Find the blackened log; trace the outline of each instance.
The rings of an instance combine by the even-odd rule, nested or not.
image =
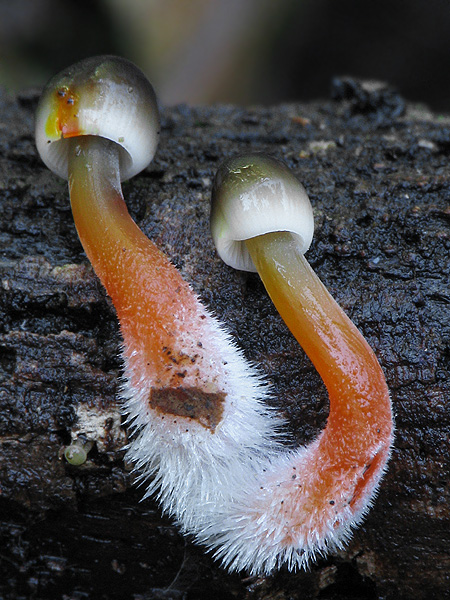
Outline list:
[[[287,162],[307,188],[315,210],[316,234],[308,258],[328,288],[369,340],[386,374],[396,415],[396,439],[392,459],[373,509],[344,552],[320,560],[310,571],[251,580],[224,572],[202,549],[183,539],[153,501],[139,502],[143,492],[133,485],[134,476],[124,459],[126,435],[117,398],[121,369],[118,353],[120,337],[113,307],[88,264],[73,226],[66,183],[48,172],[37,156],[33,138],[33,115],[39,93],[32,90],[13,98],[0,91],[0,523],[0,598],[207,598],[224,599],[315,598],[418,599],[450,597],[450,375],[450,181],[449,176],[450,118],[407,103],[387,86],[344,78],[334,80],[332,99],[313,103],[243,108],[232,106],[198,107],[180,106],[163,110],[163,135],[155,161],[140,175],[123,185],[131,216],[171,259],[209,307],[221,318],[251,361],[256,361],[275,388],[274,403],[287,417],[296,444],[309,442],[325,424],[328,406],[322,382],[277,315],[257,276],[233,272],[217,259],[208,231],[210,183],[221,160],[235,153],[265,151]],[[72,437],[86,432],[97,440],[84,466],[72,467],[61,456]]]

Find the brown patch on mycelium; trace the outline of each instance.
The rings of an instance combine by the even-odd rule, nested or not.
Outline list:
[[[196,387],[166,387],[152,389],[149,398],[149,406],[161,413],[179,416],[191,419],[214,432],[217,426],[222,419],[225,396],[224,392],[208,392]]]

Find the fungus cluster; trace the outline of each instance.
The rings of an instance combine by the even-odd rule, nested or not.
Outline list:
[[[367,343],[324,288],[303,256],[314,234],[312,212],[306,192],[282,163],[260,155],[235,158],[220,167],[213,188],[211,231],[221,257],[233,267],[257,270],[278,310],[321,374],[330,394],[330,413],[325,430],[306,449],[286,450],[276,438],[283,421],[264,405],[269,390],[218,321],[210,315],[167,257],[140,230],[127,212],[120,183],[140,171],[152,160],[160,133],[157,106],[151,85],[134,65],[118,57],[102,56],[82,61],[53,78],[46,86],[37,109],[36,144],[44,163],[58,175],[68,178],[71,204],[76,228],[87,255],[116,308],[123,339],[124,379],[123,398],[132,433],[128,454],[147,484],[146,496],[155,492],[164,510],[176,519],[181,529],[211,549],[229,569],[265,574],[286,563],[289,568],[306,566],[311,559],[341,545],[368,508],[388,459],[392,437],[392,419],[388,392],[382,371]]]

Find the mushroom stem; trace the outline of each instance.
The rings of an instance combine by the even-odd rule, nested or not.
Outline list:
[[[155,327],[159,332],[159,337],[169,337],[169,322],[176,319],[173,290],[177,290],[178,298],[188,312],[196,305],[196,299],[188,285],[166,257],[150,239],[146,237],[129,215],[121,190],[118,146],[114,143],[96,136],[81,136],[70,140],[71,148],[69,152],[69,188],[73,216],[81,242],[92,265],[112,300],[117,312],[123,334],[129,333],[146,344],[148,351],[155,344]],[[157,340],[161,345],[150,354],[159,356],[164,345],[163,340]],[[145,327],[154,334],[145,339]]]
[[[179,519],[184,531],[200,536],[212,524],[221,523],[221,507],[232,505],[237,492],[252,480],[256,482],[269,457],[276,454],[278,446],[273,437],[280,420],[265,409],[262,403],[266,391],[252,367],[243,358],[222,328],[204,307],[169,259],[140,230],[129,215],[121,191],[118,149],[114,143],[94,136],[83,136],[69,140],[68,161],[70,197],[75,224],[88,258],[112,300],[119,320],[123,339],[126,382],[123,393],[125,408],[137,433],[130,445],[128,456],[142,471],[142,480],[149,480],[146,496],[156,491],[165,509]]]
[[[256,486],[248,488],[234,507],[230,508],[219,537],[223,547],[215,554],[231,567],[269,572],[284,563],[290,568],[305,566],[318,554],[341,548],[369,508],[389,457],[392,440],[392,420],[389,394],[383,373],[374,354],[358,330],[330,295],[303,255],[298,243],[298,237],[288,232],[275,232],[249,238],[245,242],[257,271],[281,316],[315,365],[329,392],[330,409],[326,427],[314,441],[305,447],[272,460],[263,471]]]
[[[251,238],[245,242],[258,272],[278,311],[319,372],[329,392],[330,410],[327,424],[314,449],[322,465],[316,472],[311,464],[311,473],[316,480],[318,505],[325,505],[332,500],[335,508],[337,495],[343,494],[351,512],[356,514],[372,491],[382,474],[379,467],[386,463],[390,451],[392,422],[389,394],[383,372],[373,352],[359,331],[331,296],[298,248],[297,241],[291,233],[277,232]]]
[[[209,341],[212,335],[209,317],[190,287],[164,253],[142,232],[129,215],[121,190],[118,146],[114,143],[96,136],[81,136],[69,140],[68,161],[70,198],[74,219],[79,236],[90,262],[112,300],[119,320],[124,343],[124,356],[126,363],[126,374],[130,388],[130,402],[140,402],[138,413],[142,416],[151,406],[162,416],[184,416],[195,421],[196,417],[206,420],[213,430],[221,416],[222,392],[214,382],[222,371],[222,362],[211,364],[206,352],[211,351]],[[212,406],[200,415],[201,407],[193,407],[195,395]],[[186,414],[188,403],[192,412]]]
[[[247,240],[246,244],[258,272],[272,300],[281,316],[320,374],[330,394],[331,404],[327,429],[338,427],[340,437],[347,437],[349,444],[366,446],[368,434],[375,445],[390,435],[392,422],[388,388],[381,368],[371,348],[356,327],[333,298],[315,273],[302,253],[298,249],[296,240],[292,234],[285,232],[264,234]]]

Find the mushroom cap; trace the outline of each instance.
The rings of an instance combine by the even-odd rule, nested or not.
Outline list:
[[[146,167],[154,156],[158,142],[160,130],[158,107],[154,90],[142,72],[131,62],[123,58],[105,55],[85,59],[65,69],[51,79],[44,88],[37,108],[35,131],[37,149],[43,161],[49,169],[64,178],[68,179],[68,138],[85,135],[100,136],[120,145],[120,162],[121,180],[130,178]]]
[[[226,264],[237,269],[257,272],[244,241],[260,235],[279,231],[290,232],[297,238],[299,250],[303,253],[307,251],[312,241],[314,229],[313,211],[306,190],[284,163],[270,156],[262,154],[240,156],[226,160],[218,169],[213,186],[211,206],[211,232],[218,254]]]

